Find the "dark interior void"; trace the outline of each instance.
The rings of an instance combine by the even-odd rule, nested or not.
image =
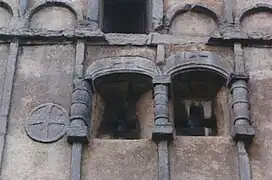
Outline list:
[[[208,136],[217,135],[217,126],[215,112],[214,113],[215,105],[216,95],[225,81],[225,79],[218,75],[212,72],[198,71],[193,71],[177,75],[173,78],[172,89],[172,97],[174,105],[174,120],[176,132],[177,135],[192,136]]]
[[[119,74],[115,74],[104,76],[95,81],[95,84],[99,93],[102,97],[105,103],[105,107],[102,121],[98,130],[97,137],[100,138],[104,136],[110,137],[114,139],[140,139],[140,125],[136,115],[136,104],[140,96],[145,92],[151,89],[151,79],[146,76],[142,75],[130,74]]]
[[[103,3],[104,7],[102,16],[103,26],[103,31],[106,33],[147,33],[147,0],[104,0]]]

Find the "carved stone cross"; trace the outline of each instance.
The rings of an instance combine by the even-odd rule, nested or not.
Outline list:
[[[33,109],[26,123],[25,128],[28,135],[29,136],[33,139],[40,142],[53,142],[59,139],[65,134],[68,121],[68,114],[65,109],[58,105],[50,103],[46,103],[46,104],[41,105]]]

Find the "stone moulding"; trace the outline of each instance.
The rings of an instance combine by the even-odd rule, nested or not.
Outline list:
[[[238,25],[239,24],[243,21],[243,19],[246,17],[259,12],[268,12],[272,13],[272,5],[266,4],[257,4],[255,5],[250,7],[243,10],[236,16],[235,21]]]
[[[4,1],[0,0],[0,7],[4,8],[4,9],[8,10],[8,11],[13,17],[15,15],[16,9],[9,5],[10,4]]]
[[[83,12],[79,9],[74,6],[74,5],[69,3],[69,2],[62,0],[44,0],[38,3],[39,4],[34,5],[34,7],[27,11],[26,15],[25,13],[25,18],[24,27],[28,27],[28,26],[33,15],[43,9],[49,7],[63,7],[69,9],[75,16],[77,20],[83,20]]]
[[[244,19],[245,18],[253,14],[260,12],[268,12],[272,13],[272,5],[266,4],[261,3],[263,4],[258,3],[253,6],[250,7],[245,9],[238,13],[235,17],[234,23],[230,23],[222,22],[220,26],[220,31],[221,37],[211,37],[209,41],[209,43],[214,44],[223,44],[221,43],[228,44],[233,44],[236,42],[238,42],[242,44],[260,44],[271,45],[272,43],[272,38],[270,34],[263,34],[257,33],[249,35],[243,32],[241,28],[241,24]]]
[[[228,62],[223,60],[220,56],[215,53],[207,51],[202,51],[200,52],[183,52],[169,56],[166,60],[166,64],[163,68],[163,72],[165,75],[169,75],[173,77],[174,75],[188,71],[203,70],[212,71],[223,77],[225,79],[227,79],[232,71],[232,67],[231,66]]]
[[[190,11],[198,13],[202,13],[207,15],[209,16],[219,25],[221,21],[221,19],[214,11],[207,7],[199,4],[182,4],[175,6],[171,8],[166,12],[165,19],[165,24],[166,26],[170,26],[172,22],[178,14],[184,13]]]
[[[93,81],[99,77],[110,74],[117,73],[134,73],[143,74],[148,76],[152,78],[157,75],[160,74],[160,70],[153,61],[150,60],[146,58],[135,56],[124,56],[120,57],[116,57],[104,58],[96,61],[91,64],[88,68],[86,72],[85,79],[92,79]]]

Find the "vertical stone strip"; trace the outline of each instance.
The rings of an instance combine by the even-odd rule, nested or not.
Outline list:
[[[168,98],[169,97],[168,92],[169,86],[171,81],[169,76],[160,76],[159,77],[155,77],[153,80],[154,87],[153,91],[154,107],[154,117],[155,125],[153,130],[152,139],[157,143],[158,149],[158,157],[159,161],[158,168],[158,179],[161,180],[170,180],[169,154],[168,148],[168,144],[173,138],[173,129],[172,125],[169,121],[169,117]]]
[[[243,52],[242,45],[240,44],[236,44],[238,43],[234,44],[234,52],[235,52],[234,54],[235,58],[234,56],[235,60],[235,71],[238,72],[242,72],[240,73],[246,72],[244,59],[243,56]]]
[[[163,25],[163,17],[164,5],[163,0],[150,0],[152,4],[151,5],[152,8],[149,8],[149,11],[152,11],[152,20],[153,30],[157,30],[161,28]]]
[[[158,171],[159,176],[159,180],[170,180],[170,173],[169,158],[168,141],[160,141],[158,144],[158,152],[159,166]]]
[[[76,48],[75,74],[73,84],[74,82],[74,90],[72,96],[72,103],[70,109],[70,124],[67,130],[67,138],[68,142],[72,144],[71,179],[72,180],[81,180],[81,164],[82,148],[83,144],[89,142],[89,130],[91,125],[90,120],[91,119],[92,91],[89,82],[85,81],[83,76],[83,67],[85,51],[85,45],[83,41],[78,41]]]
[[[233,18],[233,0],[224,0],[224,13],[225,21],[229,23],[233,23],[234,19]]]
[[[243,141],[238,141],[238,145],[237,143],[238,149],[238,156],[240,171],[239,170],[240,178],[242,180],[250,180],[251,178],[251,171],[249,157],[245,147],[245,143],[241,142]]]
[[[20,16],[23,16],[27,10],[28,6],[28,0],[19,0],[20,10]]]
[[[165,48],[164,44],[158,44],[157,46],[157,50],[156,61],[157,65],[163,65],[165,61]]]
[[[80,79],[83,79],[84,74],[83,73],[83,69],[84,65],[83,67],[85,52],[85,42],[81,40],[78,40],[76,47],[76,57],[75,64],[74,79],[74,83],[73,81],[74,85],[75,85],[80,82]]]
[[[251,180],[251,172],[249,158],[246,149],[252,142],[253,138],[255,134],[255,131],[251,124],[250,115],[250,103],[248,99],[248,86],[249,76],[246,72],[243,57],[243,52],[242,48],[240,44],[234,44],[235,62],[235,70],[230,76],[228,83],[228,87],[230,88],[230,92],[232,96],[232,109],[234,121],[233,131],[232,134],[233,138],[237,141],[237,145],[239,164],[239,168],[240,180]]]
[[[73,143],[72,149],[71,172],[71,179],[74,180],[80,180],[81,176],[81,163],[82,147],[82,143]]]
[[[100,3],[100,1],[98,0],[88,0],[88,7],[87,16],[88,20],[93,21],[97,23],[98,23],[99,19]]]
[[[14,40],[10,45],[9,54],[6,66],[4,77],[5,77],[4,82],[3,91],[1,95],[2,97],[2,101],[0,119],[0,126],[1,124],[0,131],[0,172],[2,168],[3,155],[5,146],[5,145],[7,130],[7,124],[10,108],[11,103],[11,99],[13,84],[15,73],[17,58],[18,54],[19,44],[16,39],[15,42]]]

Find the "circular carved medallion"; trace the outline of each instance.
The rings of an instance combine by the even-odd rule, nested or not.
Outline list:
[[[25,127],[28,136],[34,140],[45,143],[57,141],[59,139],[65,134],[68,121],[68,112],[62,107],[56,104],[50,103],[40,105],[32,110],[29,117],[26,122]]]

